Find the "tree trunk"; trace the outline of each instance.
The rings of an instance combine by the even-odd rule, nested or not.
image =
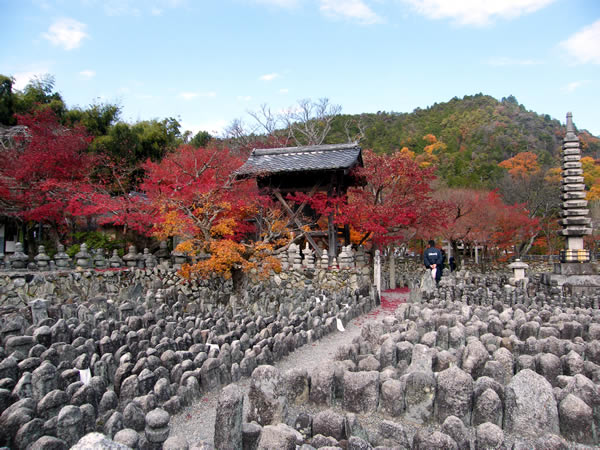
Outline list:
[[[389,252],[389,264],[390,284],[389,289],[393,290],[394,289],[396,288],[396,279],[395,262],[394,249],[390,247]]]
[[[240,295],[242,294],[248,283],[248,278],[245,272],[240,268],[231,268],[232,277],[232,281],[234,293],[241,299]]]

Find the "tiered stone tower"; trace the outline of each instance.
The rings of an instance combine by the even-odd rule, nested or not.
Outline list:
[[[584,249],[584,236],[591,234],[589,211],[587,205],[586,194],[581,159],[580,143],[573,126],[572,113],[568,112],[567,117],[567,131],[563,141],[562,152],[562,210],[560,223],[564,228],[558,233],[566,237],[566,248],[561,253],[561,263],[580,262],[588,262],[590,258],[589,251]]]
[[[600,290],[600,278],[595,264],[590,261],[590,252],[584,246],[584,237],[592,232],[584,181],[581,159],[581,152],[579,139],[575,133],[572,117],[570,111],[567,115],[567,128],[562,148],[562,183],[561,192],[562,205],[560,225],[564,228],[558,233],[565,237],[565,249],[560,251],[560,262],[554,264],[553,273],[542,274],[542,283],[550,287],[556,293],[556,288],[566,293],[582,295],[597,294]]]

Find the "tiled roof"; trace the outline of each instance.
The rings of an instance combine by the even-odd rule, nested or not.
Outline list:
[[[335,169],[349,169],[356,165],[363,166],[361,150],[357,143],[280,148],[272,149],[254,149],[245,164],[237,171],[237,175],[255,175],[263,173],[268,174],[286,172],[311,171]]]

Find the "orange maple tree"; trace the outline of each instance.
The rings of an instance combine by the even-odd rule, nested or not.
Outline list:
[[[282,211],[274,205],[270,199],[260,195],[252,181],[237,179],[233,172],[242,165],[242,160],[231,153],[228,149],[215,147],[199,148],[183,146],[159,162],[147,161],[143,167],[146,172],[146,177],[141,187],[158,212],[153,230],[154,235],[160,239],[176,236],[181,241],[174,250],[191,256],[193,262],[182,267],[182,274],[189,277],[195,274],[206,277],[217,273],[229,279],[235,271],[247,272],[255,268],[265,275],[271,270],[279,270],[279,260],[272,255],[273,249],[284,244],[288,238]]]
[[[537,155],[532,152],[522,152],[498,164],[501,167],[507,169],[510,174],[515,177],[523,177],[533,175],[539,173],[541,169],[537,159]]]

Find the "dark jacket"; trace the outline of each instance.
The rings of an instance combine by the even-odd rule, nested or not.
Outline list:
[[[440,265],[443,263],[443,259],[442,254],[440,250],[434,247],[429,247],[431,248],[426,249],[424,253],[424,265],[428,268],[430,268],[432,264]]]

